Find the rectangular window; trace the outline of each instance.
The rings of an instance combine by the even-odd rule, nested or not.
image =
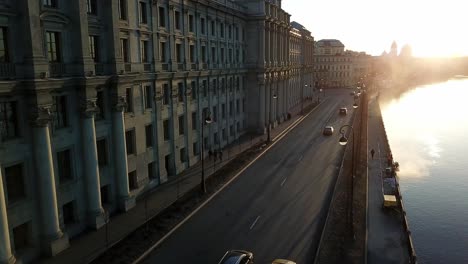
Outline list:
[[[171,176],[171,155],[169,154],[165,156],[165,166],[166,172],[168,176]]]
[[[193,98],[194,100],[197,99],[198,95],[198,88],[197,90],[196,82],[194,81],[191,82],[192,100]]]
[[[148,85],[144,86],[144,104],[145,109],[151,109],[152,107],[152,87],[151,85]]]
[[[227,62],[232,63],[233,61],[233,52],[231,48],[229,48],[228,57],[229,55],[228,59],[229,61]]]
[[[235,40],[239,40],[239,29],[236,25],[235,28]]]
[[[222,139],[225,140],[227,139],[226,129],[224,127],[222,130]]]
[[[236,127],[238,133],[239,131],[240,133],[240,124],[238,121],[236,124],[237,129]]]
[[[205,19],[206,18],[201,18],[200,21],[200,28],[201,34],[205,34],[206,31],[205,26],[206,28],[205,22],[206,24]]]
[[[182,61],[182,45],[180,43],[176,43],[176,61],[177,63],[181,63]]]
[[[195,156],[199,154],[198,143],[199,142],[195,142],[192,144],[192,149],[194,157]]]
[[[234,126],[232,125],[230,125],[230,135],[233,136],[234,136],[235,132],[234,131]]]
[[[132,88],[126,88],[126,111],[124,112],[130,113],[134,111],[133,102],[133,97]]]
[[[22,224],[18,226],[13,228],[13,230],[14,248],[16,252],[21,251],[21,249],[24,249],[30,246],[30,236],[31,230],[30,223],[29,221],[27,222]]]
[[[119,18],[122,20],[127,20],[127,5],[126,0],[119,0]]]
[[[238,98],[236,101],[236,113],[239,114],[240,112],[240,102]]]
[[[222,23],[220,23],[220,34],[221,38],[224,38],[224,24]]]
[[[215,132],[213,135],[214,139],[214,143],[217,144],[219,144],[219,139],[218,132]]]
[[[216,49],[217,48],[213,47],[211,49],[211,59],[213,64],[217,63],[216,62]]]
[[[228,38],[231,39],[232,39],[232,27],[230,24],[228,27]]]
[[[221,108],[222,110],[222,119],[225,119],[226,115],[225,114],[226,110],[225,112],[226,108],[224,103],[223,103]]]
[[[145,2],[139,2],[139,20],[141,24],[147,24],[147,7]]]
[[[179,11],[175,11],[174,14],[174,20],[175,28],[176,30],[180,30],[181,28],[180,17],[180,13]]]
[[[236,49],[236,55],[235,62],[238,63],[239,63],[239,56],[240,52],[239,54],[239,49]]]
[[[97,150],[98,162],[99,167],[103,167],[107,165],[108,165],[108,159],[107,144],[106,139],[101,139],[96,141]]]
[[[8,102],[0,102],[0,137],[2,141],[9,139],[15,138],[19,136],[19,131],[17,109],[17,101],[10,101]]]
[[[195,61],[195,46],[193,45],[189,45],[189,58],[191,63],[194,63]]]
[[[153,147],[153,129],[152,124],[150,124],[145,126],[146,145],[147,148]]]
[[[165,105],[169,105],[170,101],[170,91],[169,87],[167,83],[166,83],[164,84],[163,85],[163,104]]]
[[[206,63],[206,46],[202,46],[201,49],[201,59],[203,63]]]
[[[213,106],[213,120],[215,123],[218,119],[217,118],[217,107],[215,106]]]
[[[9,62],[9,58],[8,41],[8,32],[6,27],[0,27],[0,62]]]
[[[184,88],[183,83],[178,83],[178,101],[183,103],[184,101]]]
[[[69,225],[74,224],[76,220],[75,217],[75,209],[74,202],[72,201],[67,203],[62,206],[63,219],[65,226]]]
[[[60,34],[59,32],[55,32],[47,31],[46,34],[47,50],[48,58],[49,62],[60,62],[61,60],[61,51],[60,38]]]
[[[57,8],[57,0],[43,0],[42,3],[43,1],[43,6],[51,8]]]
[[[160,61],[164,63],[165,62],[167,62],[166,49],[166,42],[160,42]]]
[[[215,36],[216,29],[215,28],[215,21],[211,21],[211,35],[214,36]]]
[[[5,168],[5,178],[6,184],[7,200],[8,204],[9,204],[22,199],[26,197],[25,187],[24,182],[23,168],[23,164],[17,164],[12,166]]]
[[[217,80],[215,80],[217,79],[213,80],[212,84],[213,88],[213,95],[216,95],[217,93],[217,88],[218,90],[217,84]]]
[[[185,126],[184,115],[181,115],[181,117],[180,115],[178,119],[179,123],[179,135],[184,135],[185,131]]]
[[[180,160],[182,163],[187,161],[186,153],[186,149],[185,148],[181,148],[180,151]]]
[[[150,164],[149,162],[147,166],[148,172],[148,177],[151,181],[152,180],[156,179],[156,162],[150,162]]]
[[[141,43],[141,59],[142,63],[148,63],[149,59],[149,52],[148,54],[149,48],[149,42],[146,40],[142,40]]]
[[[67,101],[67,96],[54,96],[53,98],[54,102],[53,123],[55,129],[58,129],[63,128],[68,126],[68,122]]]
[[[233,101],[230,101],[229,104],[229,116],[232,117],[234,112],[233,107]]]
[[[220,52],[221,60],[220,58],[222,64],[223,63],[225,62],[224,57],[224,48],[222,48],[221,47]]]
[[[170,135],[169,120],[167,119],[163,121],[163,132],[164,140],[170,140]]]
[[[58,173],[59,183],[63,183],[69,180],[73,179],[72,166],[71,152],[70,149],[68,149],[63,151],[57,152],[57,163]]]
[[[87,13],[90,14],[96,15],[97,13],[97,0],[87,0]]]
[[[97,112],[95,116],[95,120],[101,120],[105,118],[105,113],[104,96],[104,91],[100,90],[102,91],[97,91],[97,93],[96,106],[97,106],[99,111]]]
[[[208,81],[204,80],[203,79],[202,84],[203,88],[202,86],[203,92],[203,97],[207,97],[208,93],[208,87],[207,82]]]
[[[122,58],[124,63],[128,63],[130,61],[129,54],[129,43],[128,39],[120,39],[121,52]]]
[[[99,62],[99,37],[97,36],[90,35],[89,38],[89,47],[90,55],[94,62]]]
[[[192,112],[192,130],[196,130],[197,128],[197,123],[198,121],[197,116],[197,112]]]
[[[137,175],[136,171],[133,171],[128,173],[129,187],[129,188],[131,191],[136,189],[138,188],[138,184]]]
[[[165,8],[163,7],[159,7],[159,27],[166,27],[165,22],[166,18],[165,13]]]
[[[127,155],[131,155],[136,153],[135,144],[135,130],[133,129],[125,132],[126,148]]]
[[[193,15],[188,15],[188,19],[189,29],[190,32],[194,32],[194,19]]]
[[[110,190],[109,185],[105,185],[100,188],[101,199],[101,203],[104,205],[106,205],[110,203]]]

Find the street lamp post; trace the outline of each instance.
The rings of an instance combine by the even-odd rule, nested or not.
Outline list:
[[[271,104],[272,101],[270,97],[270,106],[268,118],[267,136],[267,142],[270,142],[271,140],[271,113],[272,109]],[[273,99],[277,99],[277,96],[275,92],[273,95]]]
[[[301,115],[303,115],[303,111],[304,97],[304,89],[309,85],[305,84],[303,89],[301,91]]]
[[[350,224],[350,233],[354,240],[353,214],[354,215],[353,205],[354,195],[354,179],[355,175],[354,148],[355,148],[354,133],[353,127],[349,125],[343,125],[340,129],[341,137],[339,140],[339,144],[344,146],[348,143],[348,139],[346,138],[345,133],[346,132],[345,128],[347,128],[351,129],[352,135],[352,154],[351,179],[350,194],[351,198],[349,199],[348,214],[348,220]]]
[[[201,125],[201,139],[202,137],[201,144],[201,163],[202,167],[201,180],[201,190],[204,195],[206,192],[206,186],[204,168],[204,129],[205,123],[208,124],[212,123],[212,120],[209,113],[208,116],[202,120]]]

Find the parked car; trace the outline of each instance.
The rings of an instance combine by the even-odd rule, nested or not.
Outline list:
[[[230,250],[225,253],[223,257],[218,264],[253,264],[253,253],[243,250]]]
[[[342,115],[347,115],[347,108],[345,107],[343,107],[339,109],[339,114]]]
[[[282,259],[276,259],[271,263],[274,264],[296,264],[296,262],[290,261],[292,260]]]
[[[323,131],[323,135],[329,136],[327,135],[332,135],[334,131],[334,128],[331,126],[325,126],[325,127]]]

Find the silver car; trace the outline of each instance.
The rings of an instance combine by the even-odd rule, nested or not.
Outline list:
[[[228,250],[218,264],[252,264],[253,262],[253,253],[243,250]]]

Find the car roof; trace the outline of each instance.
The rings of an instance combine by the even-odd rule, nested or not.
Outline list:
[[[325,129],[333,129],[333,126],[325,126]]]
[[[274,264],[296,264],[296,262],[290,261],[292,260],[282,259],[276,259],[271,263]]]
[[[249,256],[251,257],[254,255],[251,252],[243,250],[228,250],[223,257],[220,262],[220,264],[237,264],[241,258],[245,256]]]

